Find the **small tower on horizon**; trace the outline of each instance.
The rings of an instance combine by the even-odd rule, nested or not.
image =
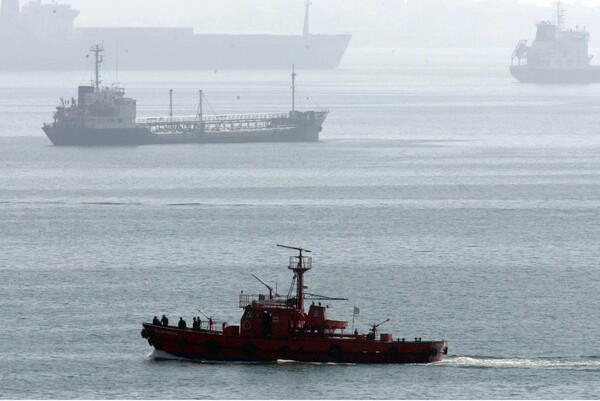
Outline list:
[[[20,9],[19,0],[1,0],[0,13],[0,36],[6,37],[7,36],[13,36],[19,34],[20,22]]]

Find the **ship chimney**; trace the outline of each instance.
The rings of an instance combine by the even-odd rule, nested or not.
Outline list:
[[[20,9],[19,0],[1,0],[0,15],[0,36],[14,36],[18,34],[20,23]]]
[[[311,4],[309,0],[306,1],[305,16],[303,28],[303,37],[307,37],[310,33],[309,32],[309,8]]]

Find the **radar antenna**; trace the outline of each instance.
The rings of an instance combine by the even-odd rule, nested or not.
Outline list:
[[[280,247],[288,249],[296,250],[300,252],[300,256],[302,256],[301,253],[303,252],[307,252],[309,253],[313,251],[310,251],[310,250],[298,247],[295,247],[283,245],[277,244],[277,247]]]

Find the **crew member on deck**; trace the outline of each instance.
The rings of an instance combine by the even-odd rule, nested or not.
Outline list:
[[[153,321],[153,325],[161,325],[161,321],[159,320],[157,316],[154,316]]]
[[[178,324],[179,329],[186,329],[187,325],[185,321],[181,316],[180,319],[180,320]]]
[[[163,326],[168,326],[169,321],[167,317],[163,314],[162,317],[161,322]]]

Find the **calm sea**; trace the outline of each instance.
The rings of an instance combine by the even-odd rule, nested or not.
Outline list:
[[[90,73],[0,73],[0,300],[3,328],[0,332],[0,398],[205,398],[209,399],[470,398],[597,398],[600,393],[600,261],[600,85],[545,86],[517,84],[508,73],[510,50],[350,50],[338,71],[298,71],[299,108],[327,107],[330,111],[319,143],[155,146],[114,148],[54,148],[39,127],[50,120],[58,98],[76,96],[76,86],[89,81]],[[141,324],[164,312],[173,320],[199,315],[198,310],[233,324],[240,316],[236,298],[240,290],[256,293],[263,289],[251,272],[287,292],[291,278],[286,267],[289,252],[274,245],[280,243],[312,249],[313,268],[306,276],[309,292],[350,299],[329,304],[331,317],[351,320],[354,305],[361,309],[354,324],[363,332],[369,324],[392,319],[381,328],[398,337],[448,340],[450,353],[444,362],[425,366],[366,366],[283,362],[267,364],[205,363],[160,358],[140,336]],[[175,115],[194,115],[199,89],[205,90],[205,113],[287,111],[290,103],[290,71],[121,72],[117,78],[137,101],[140,117],[168,114],[168,89],[174,89]],[[105,82],[117,79],[108,56]]]

